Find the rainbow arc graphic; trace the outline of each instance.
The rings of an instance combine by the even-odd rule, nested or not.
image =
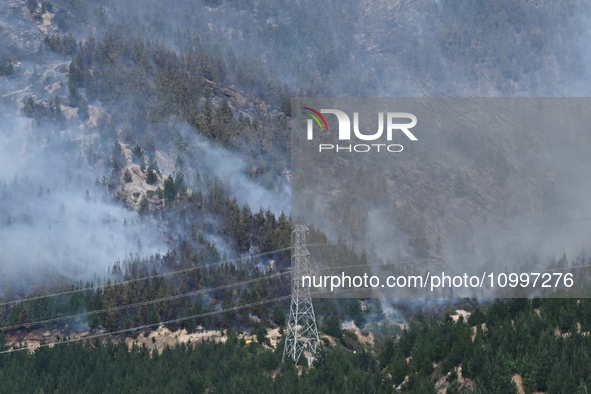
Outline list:
[[[321,129],[322,131],[324,128],[319,120],[321,119],[325,126],[327,131],[329,131],[327,124],[323,116],[317,111],[311,108],[307,107],[301,107],[307,110],[312,112],[313,113],[307,112],[307,115],[309,115],[317,122]]]

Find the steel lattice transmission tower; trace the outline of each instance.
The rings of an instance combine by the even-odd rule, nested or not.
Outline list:
[[[307,353],[308,364],[310,365],[313,359],[319,339],[314,310],[310,294],[310,288],[302,286],[302,276],[309,275],[309,253],[306,247],[306,233],[310,230],[304,223],[296,223],[294,232],[295,242],[295,248],[292,257],[292,284],[290,313],[283,356],[283,363],[289,358],[292,358],[296,364],[303,352]]]

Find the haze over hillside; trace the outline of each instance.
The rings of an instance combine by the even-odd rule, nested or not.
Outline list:
[[[514,298],[490,302],[475,298],[426,300],[413,294],[410,299],[314,299],[320,342],[312,367],[282,361],[291,287],[292,224],[302,212],[312,224],[307,240],[313,262],[335,268],[353,264],[359,272],[403,275],[434,269],[452,274],[470,265],[482,270],[572,270],[584,296],[591,287],[589,245],[590,208],[588,106],[590,93],[589,3],[577,0],[519,1],[411,0],[378,1],[180,0],[171,1],[0,0],[0,379],[6,392],[359,392],[439,394],[532,392],[582,394],[591,389],[591,302],[587,299]],[[404,152],[389,162],[370,154],[359,164],[338,153],[311,160],[300,151],[304,127],[300,100],[395,98],[401,103],[418,99],[417,141],[404,140]],[[360,112],[363,131],[375,129],[375,108]],[[331,133],[337,128],[334,117],[326,116]]]
[[[16,1],[2,1],[3,112],[5,120],[25,117],[33,120],[10,120],[31,133],[25,140],[6,129],[2,133],[15,154],[2,157],[14,169],[2,175],[6,182],[25,176],[34,169],[23,160],[34,154],[46,169],[57,154],[68,170],[100,186],[76,184],[66,194],[79,199],[88,194],[103,204],[128,208],[130,220],[139,211],[163,212],[165,181],[170,174],[186,192],[209,191],[211,182],[222,182],[224,189],[242,205],[289,214],[290,150],[288,121],[291,95],[412,96],[568,96],[587,95],[588,83],[582,83],[589,74],[588,51],[580,46],[587,34],[588,9],[582,3],[545,2],[543,6],[522,2],[471,5],[459,1],[309,3],[253,2],[209,2],[137,3],[75,0],[31,7]],[[474,140],[458,131],[445,137],[458,151],[427,153],[427,147],[406,153],[391,192],[400,212],[393,213],[390,201],[386,210],[396,224],[385,231],[377,230],[384,214],[363,212],[360,224],[373,237],[393,232],[398,241],[394,249],[378,251],[383,260],[429,255],[440,262],[456,258],[458,249],[470,249],[479,241],[461,229],[460,223],[493,223],[510,217],[534,223],[584,216],[585,207],[563,211],[588,186],[576,181],[584,175],[574,169],[584,166],[572,154],[573,162],[561,166],[562,176],[542,164],[527,170],[519,160],[520,150],[510,137]],[[118,245],[95,266],[99,275],[117,259],[136,252],[137,240],[143,240],[141,253],[148,254],[174,246],[171,240],[188,225],[159,214],[152,218],[167,228],[159,230],[153,224],[131,236],[132,243]],[[200,224],[206,240],[231,253],[236,252],[214,215]],[[535,130],[524,130],[519,140],[540,145],[538,160],[552,162]],[[548,243],[557,245],[559,254],[565,238],[539,237],[527,249]],[[58,185],[64,176],[55,168],[41,177]],[[19,215],[9,204],[4,207],[4,221]],[[579,250],[584,240],[577,239],[569,252]],[[131,237],[111,232],[114,241]],[[325,229],[333,240],[339,237],[329,227]],[[402,180],[411,173],[419,182]],[[157,174],[148,179],[146,165]],[[360,245],[367,250],[371,244],[366,238]],[[445,205],[445,219],[437,209]],[[121,213],[111,215],[122,223]]]

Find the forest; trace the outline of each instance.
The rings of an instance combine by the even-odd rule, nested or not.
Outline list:
[[[557,142],[534,130],[525,130],[516,142],[455,129],[399,160],[389,174],[357,169],[345,177],[338,157],[302,163],[303,171],[292,173],[292,103],[295,97],[587,96],[589,5],[579,1],[505,1],[484,3],[453,0],[406,2],[303,2],[211,0],[137,3],[106,0],[28,1],[20,5],[0,1],[0,50],[0,247],[3,251],[0,274],[0,391],[14,393],[201,392],[440,393],[588,393],[591,388],[591,311],[589,263],[584,250],[574,259],[561,249],[557,258],[545,249],[546,237],[535,242],[536,249],[500,255],[494,263],[576,270],[579,287],[566,298],[430,299],[314,298],[321,344],[312,364],[282,360],[289,311],[293,241],[292,190],[312,192],[327,181],[335,191],[325,209],[332,226],[310,225],[307,241],[313,267],[335,270],[350,265],[361,273],[379,265],[395,275],[422,272],[431,264],[444,268],[448,261],[480,258],[473,223],[496,223],[568,206],[577,195],[560,183],[563,172],[520,157],[544,158],[542,147]],[[157,347],[147,339],[164,326],[175,335],[215,332],[220,338]],[[559,138],[585,151],[591,140],[564,131]],[[397,252],[376,248],[368,239],[378,231]],[[434,155],[425,146],[453,146],[448,155]],[[564,244],[558,224],[543,234]],[[573,170],[577,193],[586,188],[585,178]],[[363,207],[362,200],[381,207],[376,213]],[[390,220],[391,227],[374,226],[376,218]],[[520,231],[501,237],[521,243]],[[506,192],[516,185],[525,185],[523,194]],[[268,336],[277,329],[276,344]]]
[[[447,393],[516,393],[517,389],[511,378],[518,373],[523,379],[521,383],[525,392],[572,393],[586,393],[591,373],[589,330],[591,325],[589,299],[525,299],[499,300],[487,305],[480,305],[474,300],[463,304],[473,308],[469,318],[455,321],[446,313],[432,315],[419,311],[410,315],[408,330],[386,330],[388,323],[380,323],[378,328],[367,327],[383,333],[373,349],[366,349],[340,325],[341,319],[336,315],[319,327],[339,341],[336,346],[322,347],[311,368],[281,362],[283,346],[281,341],[274,350],[255,342],[246,344],[231,327],[225,331],[226,341],[222,343],[205,342],[194,346],[182,344],[166,348],[160,353],[135,345],[130,350],[124,342],[94,340],[40,348],[30,355],[23,351],[2,355],[0,373],[4,386],[12,392],[44,392],[58,390],[62,392],[111,392],[115,391],[136,392],[200,392],[211,390],[222,392],[254,392],[262,389],[274,392],[299,392],[311,390],[322,392],[395,392],[395,386],[408,393],[435,393],[434,383],[443,377],[449,384]],[[472,386],[461,385],[467,379],[473,381]],[[265,341],[265,333],[258,336],[261,343]]]

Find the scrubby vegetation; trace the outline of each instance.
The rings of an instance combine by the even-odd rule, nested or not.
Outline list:
[[[87,189],[85,200],[121,204],[124,186],[135,186],[128,208],[138,210],[137,220],[162,226],[167,251],[141,256],[139,252],[114,262],[105,274],[97,273],[92,280],[73,281],[58,273],[33,286],[26,272],[18,278],[0,276],[0,352],[21,345],[5,342],[10,335],[52,330],[67,338],[74,329],[106,333],[130,329],[112,342],[85,341],[0,354],[0,383],[2,392],[229,392],[251,392],[436,393],[436,383],[449,382],[447,393],[517,393],[516,374],[525,392],[583,394],[591,390],[591,299],[555,299],[459,300],[426,313],[398,299],[395,308],[404,318],[387,320],[381,300],[321,299],[313,301],[323,341],[312,367],[281,362],[283,343],[271,350],[266,339],[269,329],[285,326],[288,299],[234,310],[227,309],[289,295],[292,216],[258,199],[256,209],[243,202],[236,185],[210,169],[225,162],[208,163],[204,151],[218,149],[235,156],[247,182],[273,194],[291,185],[302,190],[313,187],[301,172],[291,175],[290,117],[292,96],[385,96],[514,94],[521,96],[582,94],[589,71],[586,55],[588,5],[575,1],[520,1],[470,2],[455,0],[401,4],[377,19],[359,2],[196,1],[182,0],[169,4],[153,0],[140,4],[110,1],[56,0],[54,4],[27,0],[24,12],[47,31],[31,53],[1,53],[0,76],[7,86],[37,78],[34,91],[23,85],[18,101],[2,94],[5,105],[18,105],[32,132],[14,147],[36,146],[66,156],[66,188],[82,178],[78,171],[97,172],[95,187],[105,194],[95,198]],[[490,137],[475,137],[469,144],[466,130],[455,130],[448,137],[466,161],[448,168],[434,164],[425,151],[397,168],[391,178],[358,169],[349,179],[335,180],[340,193],[327,209],[341,232],[349,228],[353,243],[362,244],[368,223],[361,201],[383,206],[397,228],[392,238],[403,239],[406,252],[412,259],[443,261],[445,234],[434,226],[430,218],[455,215],[451,210],[440,209],[442,195],[460,206],[471,205],[475,211],[511,216],[520,209],[504,193],[515,167],[507,149]],[[206,313],[210,315],[169,324],[170,330],[224,329],[226,343],[180,344],[161,353],[123,342],[148,332],[132,329]],[[311,225],[309,241],[312,259],[333,268],[351,264],[361,271],[380,260],[369,244],[364,252],[341,239],[331,244],[326,234]],[[9,203],[34,195],[41,204],[44,197],[60,188],[16,177],[0,183],[0,227],[35,229],[36,217],[28,211],[15,215]],[[523,197],[528,209],[543,210],[552,196],[545,184]],[[341,167],[336,157],[308,170],[323,182]],[[455,321],[445,313],[460,305],[470,308],[470,318]],[[392,274],[422,270],[394,259]],[[405,165],[420,175],[420,182],[411,185],[400,171]],[[406,193],[386,200],[388,181]],[[236,332],[254,331],[257,342],[246,344]],[[533,146],[545,140],[523,134],[522,146]],[[58,223],[67,207],[63,205],[48,223]],[[587,271],[581,271],[579,284],[587,287]],[[542,175],[553,186],[555,176]],[[483,201],[495,201],[488,212]],[[567,267],[566,255],[556,266]],[[438,209],[429,219],[428,206]],[[126,217],[114,220],[126,227]],[[45,66],[58,58],[55,69]]]

